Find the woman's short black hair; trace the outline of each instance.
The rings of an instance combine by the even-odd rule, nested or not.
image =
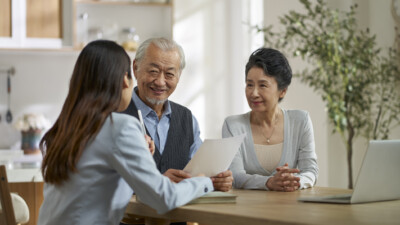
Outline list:
[[[263,69],[265,75],[270,76],[275,78],[278,84],[278,90],[282,90],[286,88],[290,85],[292,77],[292,71],[287,59],[280,51],[270,48],[263,48],[258,49],[251,54],[247,63],[245,72],[246,74],[246,78],[251,68],[255,67]]]

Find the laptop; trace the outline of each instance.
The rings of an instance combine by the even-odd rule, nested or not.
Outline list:
[[[302,197],[298,198],[299,201],[308,202],[314,202],[337,203],[347,204],[371,202],[393,200],[400,199],[400,140],[371,140],[366,153],[352,194],[321,196],[316,196]]]

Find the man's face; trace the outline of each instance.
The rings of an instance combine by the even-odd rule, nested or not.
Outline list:
[[[140,99],[153,109],[158,105],[163,104],[174,91],[178,83],[180,76],[180,59],[178,50],[164,51],[152,44],[148,48],[144,58],[139,62],[134,61],[133,68],[134,74],[137,80],[138,92]]]

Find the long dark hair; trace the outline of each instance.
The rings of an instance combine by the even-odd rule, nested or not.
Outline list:
[[[128,72],[128,77],[131,78],[130,67],[130,58],[121,46],[112,41],[98,40],[90,43],[83,49],[78,58],[70,81],[68,94],[58,118],[53,126],[44,136],[40,143],[40,147],[44,154],[44,158],[42,164],[42,172],[45,182],[56,184],[60,184],[64,181],[68,180],[70,172],[76,172],[76,165],[85,147],[98,133],[107,117],[114,111],[118,109],[121,99],[124,75]]]

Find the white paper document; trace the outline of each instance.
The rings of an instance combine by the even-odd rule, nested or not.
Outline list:
[[[245,137],[245,133],[237,136],[228,138],[218,139],[206,139],[192,158],[183,170],[189,173],[193,176],[195,176],[199,174],[203,174],[208,177],[214,176],[228,169],[232,161]]]

